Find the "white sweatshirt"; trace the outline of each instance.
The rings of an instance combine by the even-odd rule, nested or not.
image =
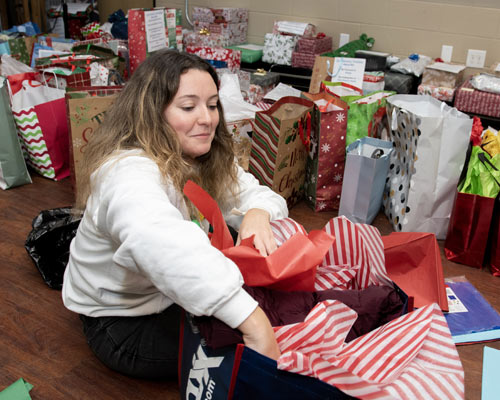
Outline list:
[[[242,289],[243,279],[236,265],[211,245],[206,233],[191,220],[182,197],[172,186],[162,183],[159,171],[154,162],[136,151],[131,151],[129,155],[108,162],[93,175],[93,191],[87,202],[86,209],[76,235],[71,244],[69,261],[64,276],[62,294],[64,305],[72,311],[92,317],[107,316],[137,316],[159,313],[175,302],[194,315],[212,315],[234,328],[240,325],[256,308],[257,302]],[[283,198],[265,186],[261,186],[255,178],[238,167],[238,177],[241,189],[237,209],[224,216],[228,224],[238,229],[244,214],[251,208],[260,208],[270,213],[272,219],[284,218],[289,214]]]

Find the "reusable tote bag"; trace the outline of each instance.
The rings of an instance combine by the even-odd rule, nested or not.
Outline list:
[[[430,96],[410,95],[394,95],[387,99],[388,114],[391,126],[390,139],[395,147],[390,159],[389,171],[384,192],[383,204],[385,212],[395,231],[431,232],[435,234],[438,240],[445,239],[460,174],[465,161],[473,120],[463,113]]]
[[[49,179],[58,180],[68,177],[70,173],[69,164],[69,151],[68,128],[66,115],[65,94],[64,90],[46,86],[29,77],[22,81],[22,87],[12,95],[12,109],[19,136],[22,140],[23,153],[27,162],[36,172]]]
[[[268,110],[257,112],[253,123],[254,127],[249,165],[249,171],[258,179],[260,183],[271,188],[285,198],[290,209],[303,195],[307,154],[307,149],[303,142],[310,132],[310,118],[314,105],[312,101],[291,96],[285,96],[272,105]]]
[[[389,167],[389,161],[393,148],[391,142],[369,137],[365,137],[356,141],[347,147],[347,152],[345,169],[340,202],[339,215],[343,215],[353,222],[370,224],[378,213],[382,204],[382,200],[385,182]]]
[[[317,94],[303,93],[304,97],[313,101],[315,105],[312,114],[312,126],[310,140],[306,140],[306,146],[308,153],[306,168],[305,189],[306,201],[314,211],[327,211],[338,210],[342,188],[342,179],[344,175],[345,155],[345,143],[347,124],[347,103],[329,94],[323,92]]]
[[[10,100],[7,87],[7,80],[0,76],[0,123],[3,129],[0,129],[0,188],[4,190],[13,187],[31,183],[31,178],[27,169],[26,165],[18,138],[15,124],[10,106]]]

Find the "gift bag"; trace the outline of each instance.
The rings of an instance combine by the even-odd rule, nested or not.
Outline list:
[[[81,87],[71,90],[66,93],[67,116],[69,129],[70,147],[70,158],[71,178],[75,195],[78,190],[80,179],[80,167],[86,147],[90,138],[101,122],[104,117],[106,111],[116,98],[115,94],[123,88],[119,86],[112,86],[110,87]]]
[[[147,8],[133,8],[128,11],[128,33],[129,55],[129,64],[130,74],[132,74],[141,62],[145,60],[148,54],[163,48],[175,48],[182,51],[183,47],[182,42],[182,15],[180,9],[158,7],[149,9]]]
[[[31,183],[31,178],[27,169],[17,134],[16,126],[10,105],[10,100],[7,87],[7,80],[0,76],[0,123],[2,127],[0,131],[0,188],[4,190],[13,187]]]
[[[420,308],[436,302],[443,311],[448,311],[448,304],[443,273],[440,248],[434,234],[430,233],[408,232],[393,232],[390,234],[382,237],[386,269],[389,277],[395,283],[409,296],[413,299],[415,308]]]
[[[386,182],[383,203],[385,213],[396,231],[432,232],[439,240],[445,239],[459,177],[465,161],[472,125],[472,118],[429,96],[403,95],[394,95],[387,99],[387,110],[391,128],[390,139],[395,147],[390,159],[389,173]]]
[[[255,116],[252,144],[249,166],[249,171],[258,179],[261,184],[266,185],[285,198],[289,207],[293,206],[303,195],[307,154],[307,149],[301,138],[301,131],[303,136],[307,137],[310,126],[307,122],[314,105],[312,101],[291,96],[286,96],[274,103],[272,107],[267,110],[257,112]]]
[[[389,161],[393,148],[391,142],[374,138],[364,137],[356,141],[347,147],[346,152],[346,162],[339,209],[339,215],[343,215],[353,222],[370,224],[377,215],[381,207],[384,188],[386,178],[389,168]]]
[[[380,138],[378,136],[379,128],[386,114],[386,110],[387,98],[396,93],[388,91],[379,91],[366,96],[345,96],[341,98],[348,103],[349,107],[347,122],[346,143],[346,147],[358,140],[366,136]]]
[[[487,262],[490,268],[492,274],[497,277],[500,277],[500,194],[495,200],[494,210],[491,222],[489,237],[486,253],[487,253]]]
[[[310,138],[306,138],[305,142],[308,153],[306,167],[305,190],[305,197],[308,204],[315,211],[327,211],[338,210],[342,188],[342,179],[344,175],[345,155],[345,139],[347,123],[347,113],[348,107],[345,102],[333,96],[323,92],[318,94],[302,93],[305,98],[315,103],[314,109],[312,113],[312,125]]]
[[[482,269],[485,261],[486,250],[496,197],[500,191],[500,171],[500,155],[496,156],[493,161],[499,168],[489,161],[489,156],[478,146],[473,145],[464,181],[458,186],[456,197],[449,224],[444,249],[446,257],[451,261]]]
[[[69,153],[68,126],[66,116],[66,108],[64,98],[64,90],[48,87],[30,78],[22,80],[22,89],[12,95],[12,109],[19,136],[22,140],[23,153],[27,162],[36,172],[49,179],[60,180],[70,175],[69,164]]]

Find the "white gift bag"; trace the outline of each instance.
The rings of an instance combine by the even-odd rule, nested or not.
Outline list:
[[[396,231],[432,232],[439,239],[445,239],[459,177],[464,164],[472,126],[472,119],[465,114],[430,96],[410,95],[394,95],[387,99],[387,111],[391,126],[390,139],[394,145],[394,150],[391,155],[388,177],[385,186],[383,203],[385,212]]]

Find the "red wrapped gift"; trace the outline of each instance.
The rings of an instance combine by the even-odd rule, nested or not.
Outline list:
[[[485,251],[488,239],[488,235],[492,218],[495,199],[467,193],[458,192],[451,215],[444,247],[445,254],[448,260],[459,263],[478,268],[482,268],[485,257]]]
[[[313,70],[316,55],[308,53],[299,52],[297,51],[293,51],[292,54],[292,60],[291,62],[293,67],[307,68]]]
[[[304,38],[302,37],[298,39],[297,46],[297,51],[301,53],[319,54],[327,52],[332,51],[332,37],[318,34],[318,36],[314,38]]]
[[[495,117],[500,117],[500,94],[491,93],[474,89],[474,88],[469,81],[465,81],[456,91],[454,105],[459,110],[465,112]]]
[[[237,72],[240,68],[241,64],[241,51],[223,48],[203,46],[196,47],[194,46],[188,46],[185,51],[189,53],[195,54],[204,59],[211,62],[216,68],[227,68],[233,72]]]
[[[488,259],[488,263],[491,269],[491,273],[495,276],[500,277],[500,194],[495,200],[495,204],[494,209],[489,236],[489,240],[487,249]]]

